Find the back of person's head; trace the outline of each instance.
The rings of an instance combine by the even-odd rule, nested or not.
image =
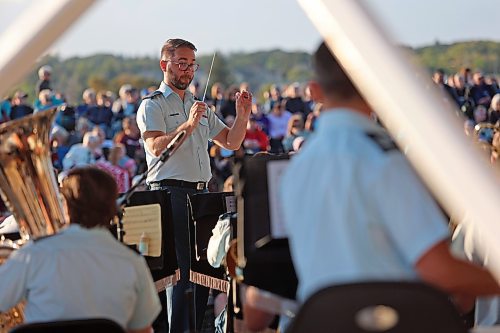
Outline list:
[[[325,94],[337,97],[337,98],[346,99],[356,98],[360,96],[357,90],[335,57],[323,41],[313,56],[313,63],[316,80],[323,90]]]
[[[186,47],[194,51],[198,51],[197,50],[194,44],[186,40],[177,38],[173,38],[175,39],[168,39],[164,44],[161,50],[161,60],[165,60],[170,57],[173,57],[175,53],[175,50],[182,47]]]
[[[110,149],[108,157],[108,161],[113,165],[118,166],[120,161],[125,155],[125,147],[123,144],[117,143]]]
[[[78,224],[86,228],[92,228],[100,226],[107,227],[112,218],[116,215],[116,200],[118,195],[118,191],[116,183],[113,177],[104,171],[93,167],[86,167],[71,169],[62,181],[61,191],[66,203],[71,224]]]
[[[490,108],[493,111],[500,111],[500,93],[498,93],[493,96],[491,101]]]
[[[120,98],[124,100],[125,99],[127,94],[129,93],[132,88],[132,85],[130,84],[123,84],[120,88],[118,93]]]
[[[42,90],[41,90],[38,97],[40,101],[43,105],[51,103],[53,98],[53,92],[49,89],[44,89]]]
[[[41,67],[40,68],[38,71],[38,75],[40,79],[44,79],[45,76],[52,73],[52,67],[48,65],[45,65]]]
[[[100,140],[99,136],[95,133],[91,131],[89,131],[84,134],[82,142],[83,146],[88,147],[92,149],[94,149],[99,146]]]
[[[82,98],[84,102],[88,104],[93,103],[95,103],[96,95],[96,94],[95,90],[91,88],[86,88],[82,94]]]

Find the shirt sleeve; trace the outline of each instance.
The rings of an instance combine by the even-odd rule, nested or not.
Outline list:
[[[432,247],[449,236],[446,219],[434,199],[429,193],[403,155],[400,154],[389,158],[384,164],[375,185],[374,193],[381,193],[374,197],[375,205],[378,209],[382,221],[385,225],[394,243],[407,262],[413,265]]]
[[[218,117],[215,113],[208,109],[207,114],[209,126],[209,135],[210,139],[212,139],[220,133],[223,129],[227,127]]]
[[[154,100],[150,98],[143,100],[138,110],[137,115],[137,124],[139,128],[142,136],[146,131],[161,131],[166,133],[167,130],[166,125],[162,111],[161,105],[160,105],[158,100],[161,96]]]
[[[144,328],[151,325],[161,310],[161,306],[154,283],[144,258],[141,257],[136,269],[138,270],[137,291],[137,300],[131,317],[126,328],[129,329],[136,330]]]
[[[26,297],[26,284],[29,270],[28,269],[30,255],[21,250],[17,250],[12,253],[9,258],[4,264],[0,265],[0,312],[4,312],[16,305],[21,300]]]

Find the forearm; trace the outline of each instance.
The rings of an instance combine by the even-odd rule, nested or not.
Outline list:
[[[449,290],[453,294],[459,294],[478,297],[476,296],[500,295],[500,287],[497,281],[490,272],[485,269],[474,264],[463,261],[459,259],[453,259],[456,263],[450,267],[451,272],[448,275],[449,280],[445,281],[443,280],[443,286]]]
[[[450,256],[445,264],[433,267],[433,268],[420,273],[423,280],[440,288],[453,295],[481,296],[492,295],[500,295],[500,287],[495,279],[490,272],[483,268],[476,265]]]
[[[182,131],[186,131],[186,136],[189,136],[193,131],[193,126],[186,122],[179,126],[174,130],[168,133],[154,137],[153,140],[147,140],[148,146],[151,151],[155,156],[159,156],[166,148],[168,145],[174,138],[178,133]]]
[[[226,148],[233,150],[239,149],[243,141],[245,136],[248,119],[244,119],[244,117],[237,115],[237,116],[233,125],[229,130],[227,137]]]

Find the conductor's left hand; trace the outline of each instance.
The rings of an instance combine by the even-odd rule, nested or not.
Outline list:
[[[252,105],[252,94],[249,92],[245,90],[236,93],[236,110],[237,116],[242,118],[247,121],[248,121],[249,117],[251,113]]]

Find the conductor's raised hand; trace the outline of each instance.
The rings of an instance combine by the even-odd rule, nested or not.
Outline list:
[[[252,105],[252,94],[249,92],[245,90],[236,93],[236,112],[238,116],[243,118],[244,120],[248,121],[249,117],[251,113]]]
[[[197,127],[201,118],[204,116],[206,117],[207,108],[207,104],[203,102],[199,101],[195,101],[190,110],[190,111],[188,119],[188,123],[192,128],[193,129]]]

